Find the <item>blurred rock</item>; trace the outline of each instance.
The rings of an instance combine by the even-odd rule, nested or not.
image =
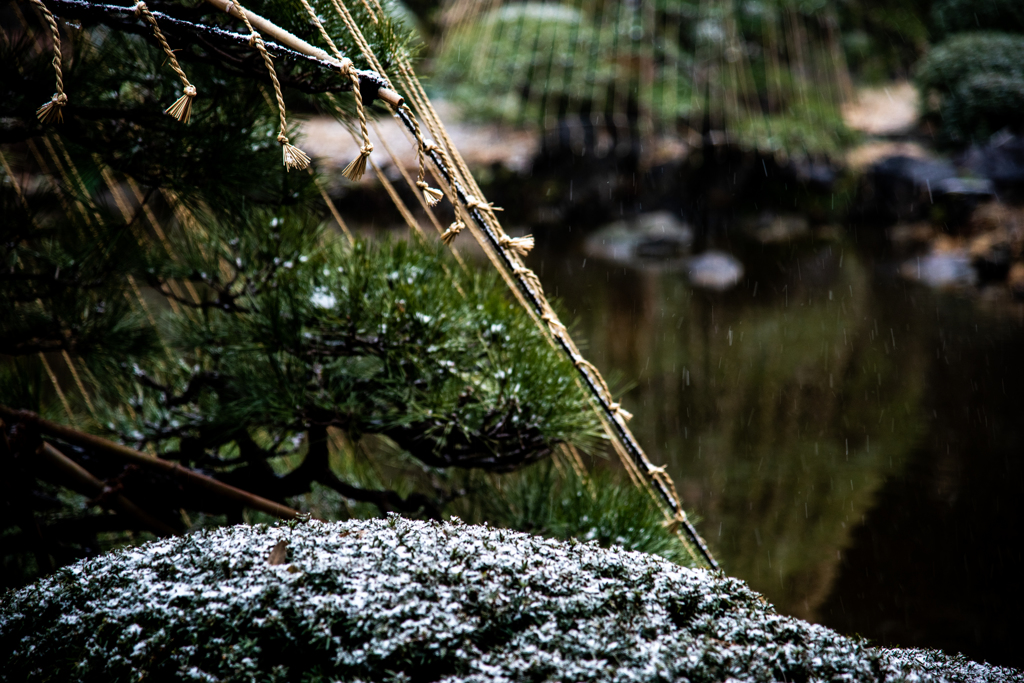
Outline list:
[[[911,131],[917,123],[919,109],[917,88],[910,81],[902,81],[882,87],[859,88],[853,101],[845,103],[842,108],[843,119],[849,128],[873,135],[903,135]]]
[[[584,250],[587,256],[640,266],[647,261],[676,261],[687,255],[693,241],[693,230],[670,212],[654,212],[641,215],[629,221],[619,221],[606,225],[587,237],[584,243]]]
[[[699,288],[722,291],[732,288],[742,280],[744,273],[744,268],[741,262],[733,256],[727,253],[718,251],[708,251],[690,259],[688,266],[688,274],[691,285]]]
[[[967,151],[962,160],[962,165],[976,175],[989,180],[999,187],[1019,191],[1024,189],[1024,137],[1005,132],[1001,132],[993,136],[985,146],[974,145]]]
[[[1011,266],[1012,258],[1010,241],[1005,231],[1001,230],[979,234],[971,240],[968,249],[972,265],[977,273],[980,283],[1001,282],[1006,278]]]
[[[929,222],[923,221],[912,223],[899,223],[889,228],[888,233],[889,238],[894,244],[903,245],[929,243],[935,234],[935,229]]]
[[[764,244],[786,242],[811,235],[809,219],[803,215],[793,214],[776,215],[765,211],[759,218],[752,228],[753,237]]]
[[[906,156],[895,156],[882,159],[873,165],[866,176],[866,186],[863,199],[873,213],[896,220],[914,220],[926,217],[935,200],[936,188],[944,181],[957,178],[957,170],[950,162],[933,159],[925,159]]]
[[[1014,297],[1018,299],[1024,299],[1024,263],[1016,262],[1010,268],[1007,277],[1007,284]]]
[[[949,250],[941,249],[904,262],[898,271],[905,278],[938,288],[945,288],[963,286],[973,286],[977,281],[977,274],[971,264],[971,258],[967,251],[961,247]]]

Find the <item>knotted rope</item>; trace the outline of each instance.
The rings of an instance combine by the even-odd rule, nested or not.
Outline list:
[[[506,248],[521,257],[525,257],[531,251],[534,246],[534,240],[533,236],[527,236],[516,238],[512,238],[503,233],[499,238],[499,245]]]
[[[183,86],[183,95],[163,111],[181,122],[187,124],[190,119],[193,98],[197,96],[197,90],[188,80],[158,25],[155,18],[144,2],[140,0],[132,9],[137,16],[143,16],[152,27],[155,36],[168,58],[171,67],[179,77]]]
[[[63,122],[62,110],[69,100],[63,88],[61,40],[58,27],[54,16],[46,7],[41,0],[32,0],[46,19],[51,31],[54,48],[54,56],[52,62],[55,71],[56,83],[56,91],[50,100],[38,108],[36,114],[40,122],[46,124]]]
[[[247,10],[237,1],[228,4],[228,13],[233,3],[250,33],[250,42],[260,53],[272,82],[274,89],[279,112],[280,125],[277,140],[282,146],[283,162],[287,170],[296,169],[300,170],[308,167],[311,161],[310,157],[297,147],[291,145],[287,133],[286,110],[281,87],[272,59],[269,54],[261,36],[253,27],[247,15]]]
[[[357,115],[359,119],[362,141],[359,155],[342,172],[345,177],[353,181],[359,181],[364,174],[368,157],[374,149],[369,137],[366,118],[359,77],[353,70],[353,62],[342,54],[328,33],[316,13],[307,0],[299,0],[321,35],[330,48],[335,57],[341,64],[339,70],[343,77],[351,81],[356,107]]]
[[[457,217],[456,221],[451,224],[448,229],[444,231],[441,236],[442,241],[445,245],[450,246],[461,231],[466,228],[466,224],[461,219]]]

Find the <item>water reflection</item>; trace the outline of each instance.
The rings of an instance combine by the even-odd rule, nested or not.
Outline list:
[[[701,527],[727,572],[746,580],[784,612],[878,638],[886,637],[870,617],[855,619],[840,604],[839,583],[849,583],[850,551],[863,555],[864,530],[872,521],[882,493],[891,496],[892,481],[904,481],[914,460],[928,447],[936,392],[948,389],[934,386],[936,310],[932,293],[878,276],[849,240],[755,247],[739,253],[748,275],[737,289],[721,295],[696,291],[687,286],[684,273],[634,270],[572,254],[536,253],[530,263],[578,322],[575,336],[588,345],[588,355],[603,369],[635,384],[624,396],[624,405],[636,415],[631,425],[655,462],[667,463],[687,505],[704,519]],[[872,600],[898,589],[882,580],[853,585],[846,600]],[[938,479],[955,488],[956,470],[935,464]],[[886,537],[886,543],[901,545],[904,534],[916,532],[907,527]]]

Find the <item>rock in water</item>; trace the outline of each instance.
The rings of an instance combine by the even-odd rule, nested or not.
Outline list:
[[[691,259],[688,265],[688,273],[691,285],[699,288],[722,291],[732,288],[742,280],[744,272],[743,264],[730,254],[718,251],[707,251]]]
[[[816,625],[780,615],[740,581],[681,567],[651,555],[571,542],[567,543],[486,527],[409,521],[393,516],[383,520],[221,528],[126,549],[67,567],[31,586],[6,595],[0,605],[0,679],[74,681],[194,680],[199,681],[300,681],[366,680],[470,682],[555,681],[1023,681],[1022,673],[923,650],[882,650]],[[267,554],[280,542],[287,540],[291,564],[268,565]]]
[[[688,253],[693,240],[693,230],[670,212],[653,212],[639,216],[629,221],[616,221],[600,228],[588,237],[583,245],[586,255],[643,268],[653,262],[671,263]]]
[[[910,280],[915,280],[936,288],[949,288],[961,286],[973,286],[977,281],[977,274],[971,264],[971,258],[967,251],[962,249],[947,251],[939,251],[908,260],[901,265],[899,271],[902,276]]]

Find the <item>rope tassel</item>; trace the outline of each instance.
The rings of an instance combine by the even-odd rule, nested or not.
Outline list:
[[[367,160],[370,154],[373,150],[373,144],[367,141],[360,149],[360,153],[342,172],[343,176],[352,181],[359,181],[365,173]]]
[[[63,109],[68,102],[68,98],[63,88],[61,44],[59,30],[54,16],[46,7],[41,0],[33,0],[33,2],[43,14],[51,30],[54,49],[54,54],[52,63],[55,71],[56,81],[56,91],[49,101],[39,107],[36,112],[37,117],[42,124],[63,123]]]
[[[192,100],[197,96],[197,90],[188,80],[158,25],[155,18],[144,2],[139,1],[134,7],[135,16],[141,15],[152,27],[154,35],[167,56],[171,66],[183,84],[183,95],[163,111],[185,125],[189,122],[192,108]]]
[[[466,226],[464,222],[460,219],[457,219],[441,236],[442,241],[446,246],[450,246],[458,235]]]
[[[190,84],[184,88],[183,95],[165,110],[165,113],[173,117],[180,122],[187,124],[189,122],[192,108],[192,100],[197,94],[197,89]]]
[[[437,205],[444,196],[441,190],[431,187],[424,180],[418,180],[415,185],[422,190],[427,205],[432,207]]]
[[[533,248],[535,243],[534,237],[530,235],[518,238],[511,238],[506,235],[502,235],[499,240],[499,244],[503,247],[507,248],[521,257],[525,257]]]
[[[306,168],[310,165],[311,159],[307,154],[297,147],[291,145],[289,139],[284,134],[279,134],[277,138],[278,142],[282,145],[283,158],[283,162],[287,170],[301,170]]]
[[[67,96],[62,92],[54,94],[50,101],[39,107],[36,112],[38,120],[43,124],[62,123],[63,119],[62,111],[68,100]]]

